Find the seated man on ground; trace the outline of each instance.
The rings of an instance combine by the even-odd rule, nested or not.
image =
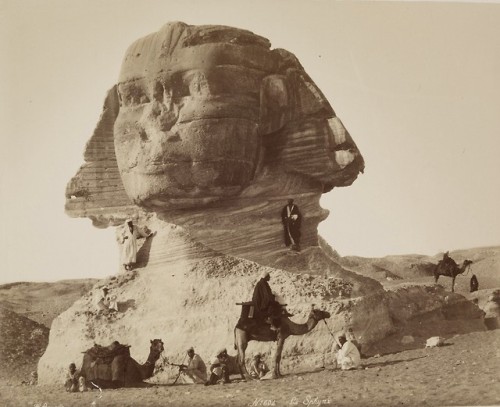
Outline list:
[[[337,366],[344,370],[357,369],[360,365],[360,361],[361,357],[359,351],[352,341],[348,340],[345,335],[341,334],[338,339],[340,348],[337,353]]]
[[[98,310],[106,314],[110,312],[118,312],[118,305],[116,300],[116,296],[108,296],[109,290],[107,286],[104,286],[99,293],[95,299],[95,303]]]
[[[32,371],[30,374],[30,379],[28,383],[28,385],[34,386],[37,385],[38,381],[38,378],[37,371]]]
[[[193,347],[191,347],[187,350],[187,354],[189,358],[188,362],[187,367],[181,367],[181,376],[182,380],[186,383],[193,384],[204,384],[207,380],[207,373],[206,366],[204,362],[198,354],[196,354]]]
[[[256,353],[254,356],[252,361],[250,367],[249,373],[253,378],[260,379],[266,375],[269,371],[268,367],[262,358],[262,356],[260,353]]]
[[[21,384],[24,385],[28,385],[33,386],[37,385],[38,379],[37,373],[36,371],[32,371],[30,374],[30,376],[29,380],[25,380],[21,381]]]
[[[76,392],[85,390],[84,385],[84,379],[81,375],[79,370],[76,369],[76,365],[72,362],[69,366],[68,372],[66,373],[64,385],[67,392]],[[83,381],[83,386],[81,385]]]
[[[213,359],[209,369],[211,374],[209,380],[204,385],[211,385],[219,383],[230,383],[229,377],[228,356],[227,351],[225,348],[218,351],[217,354]]]

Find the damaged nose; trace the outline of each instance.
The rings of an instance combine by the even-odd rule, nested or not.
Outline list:
[[[153,93],[154,101],[151,105],[150,115],[150,119],[153,119],[158,124],[158,128],[162,131],[169,131],[178,120],[179,113],[179,109],[176,103],[173,102],[173,91],[170,87],[158,81],[155,85]]]
[[[145,109],[140,121],[141,127],[149,134],[153,134],[158,131],[162,133],[170,131],[171,129],[176,123],[178,119],[178,109],[175,104],[171,103],[170,107],[165,106],[164,104],[157,101],[154,101]]]

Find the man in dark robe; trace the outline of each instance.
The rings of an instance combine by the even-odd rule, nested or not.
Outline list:
[[[448,251],[444,253],[442,261],[441,259],[438,264],[442,264],[441,265],[446,267],[446,268],[451,274],[458,266],[454,259],[449,256],[449,251]]]
[[[447,251],[443,256],[442,262],[446,265],[450,267],[456,267],[458,266],[454,259],[449,256],[449,251]]]
[[[470,280],[470,292],[473,292],[478,291],[478,280],[475,274],[473,274]]]
[[[300,250],[301,224],[301,220],[302,216],[297,205],[295,205],[293,199],[289,199],[287,205],[282,209],[281,214],[282,224],[283,222],[285,245],[293,250],[298,251]]]
[[[276,300],[268,283],[270,279],[270,275],[268,271],[265,271],[255,286],[253,294],[252,301],[254,308],[254,317],[257,319],[267,321],[270,319],[272,329],[276,330],[279,325],[279,320],[282,312],[280,304]]]

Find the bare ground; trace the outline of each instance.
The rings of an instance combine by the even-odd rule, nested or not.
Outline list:
[[[361,369],[353,371],[332,370],[329,366],[322,370],[297,373],[284,372],[285,376],[277,380],[242,382],[207,387],[200,385],[161,385],[149,388],[96,391],[81,393],[65,393],[61,385],[32,387],[0,382],[0,405],[12,407],[25,406],[67,407],[92,406],[121,407],[174,406],[294,406],[317,406],[321,405],[342,406],[447,406],[500,405],[500,329],[456,336],[448,339],[445,346],[437,348],[422,348],[363,359]]]

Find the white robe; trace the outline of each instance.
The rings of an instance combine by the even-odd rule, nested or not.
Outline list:
[[[117,238],[118,242],[122,245],[121,250],[121,264],[127,265],[131,264],[136,263],[137,259],[137,239],[141,237],[147,237],[148,235],[143,232],[135,225],[133,227],[133,233],[126,223],[122,228],[117,231]]]
[[[207,376],[206,365],[198,354],[195,354],[192,359],[189,360],[187,367],[182,373],[182,378],[184,383],[195,384],[204,384],[207,380]]]
[[[358,348],[349,340],[343,344],[342,348],[338,351],[337,358],[337,362],[339,367],[343,370],[355,369],[359,367],[361,358]]]
[[[118,311],[118,304],[115,296],[109,296],[105,295],[103,291],[101,290],[96,296],[94,299],[94,303],[98,310],[105,309],[113,310]]]

